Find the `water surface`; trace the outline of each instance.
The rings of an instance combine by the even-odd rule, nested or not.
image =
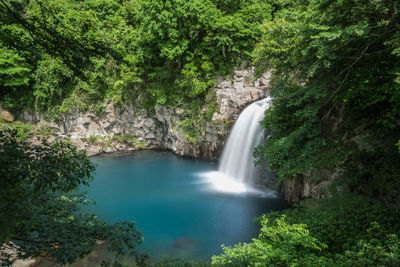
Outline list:
[[[144,242],[138,250],[149,254],[152,259],[156,259],[163,255],[191,259],[209,260],[211,256],[220,253],[222,244],[232,245],[238,242],[246,242],[257,236],[259,226],[252,220],[266,211],[283,209],[285,205],[281,199],[273,194],[229,194],[221,193],[211,189],[202,177],[203,173],[217,170],[217,164],[205,161],[192,160],[178,157],[168,152],[142,151],[116,159],[110,156],[93,157],[92,161],[97,164],[95,179],[91,184],[88,190],[89,198],[96,200],[97,204],[89,210],[108,222],[127,221],[135,221],[137,228],[144,233]]]

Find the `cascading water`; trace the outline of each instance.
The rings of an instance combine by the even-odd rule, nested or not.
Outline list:
[[[260,144],[263,139],[263,130],[260,126],[260,121],[263,119],[265,110],[270,106],[270,98],[266,98],[250,105],[241,113],[236,122],[228,139],[223,151],[218,171],[228,176],[232,177],[239,182],[240,182],[252,185],[255,179],[259,174],[259,168],[254,164],[253,151],[256,146]]]
[[[236,121],[225,145],[220,162],[218,172],[207,173],[205,176],[207,180],[215,190],[227,192],[238,193],[253,191],[258,191],[253,189],[256,180],[260,175],[260,167],[255,165],[253,155],[254,148],[261,143],[264,137],[260,122],[263,118],[265,110],[270,106],[271,98],[269,97],[250,105],[242,112]]]

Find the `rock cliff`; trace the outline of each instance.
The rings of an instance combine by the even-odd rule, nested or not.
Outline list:
[[[84,112],[77,111],[64,116],[59,120],[50,120],[45,114],[36,114],[30,111],[26,111],[20,116],[24,120],[51,130],[50,140],[59,138],[71,140],[80,150],[86,150],[90,156],[104,152],[129,151],[141,149],[163,149],[170,150],[179,155],[214,160],[218,158],[231,125],[241,111],[249,104],[268,95],[270,74],[266,72],[261,78],[255,79],[254,74],[254,68],[249,69],[238,69],[224,79],[219,78],[215,90],[217,108],[210,121],[204,120],[199,140],[192,142],[188,140],[178,122],[185,120],[186,110],[182,108],[173,108],[166,106],[157,105],[154,111],[149,111],[131,104],[116,106],[112,103],[104,104],[102,114],[88,111]]]
[[[244,108],[251,103],[265,97],[269,94],[269,87],[270,73],[265,73],[261,78],[255,79],[254,74],[254,69],[238,69],[224,79],[218,79],[217,84],[213,90],[213,97],[217,107],[210,121],[204,120],[202,126],[199,140],[192,142],[185,137],[185,133],[181,127],[179,122],[185,119],[187,112],[184,108],[174,108],[167,106],[156,105],[153,112],[128,103],[122,106],[115,105],[111,102],[103,105],[103,110],[101,114],[91,111],[82,112],[76,111],[64,116],[58,120],[53,120],[44,114],[38,114],[31,111],[26,111],[18,117],[26,121],[36,125],[37,129],[49,133],[46,138],[51,141],[57,138],[69,140],[81,150],[85,150],[91,156],[101,153],[126,152],[144,149],[153,149],[172,150],[176,155],[213,160],[218,159],[233,123]],[[282,185],[280,190],[286,200],[291,203],[296,203],[305,198],[319,198],[327,195],[327,189],[335,177],[329,173],[309,173],[285,181]],[[1,117],[5,120],[10,121],[15,118],[5,110],[1,110]],[[324,177],[315,182],[312,177]]]

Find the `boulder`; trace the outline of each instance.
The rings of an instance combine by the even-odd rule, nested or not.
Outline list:
[[[5,121],[9,122],[13,122],[15,119],[14,115],[10,112],[4,109],[3,108],[0,112],[0,117]]]

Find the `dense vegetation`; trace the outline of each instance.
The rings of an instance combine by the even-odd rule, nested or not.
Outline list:
[[[196,0],[192,1],[176,0],[131,0],[127,1],[105,0],[72,1],[60,0],[41,0],[31,1],[16,0],[0,2],[0,26],[1,30],[0,47],[0,83],[2,87],[2,105],[12,109],[30,105],[41,111],[66,112],[78,102],[83,109],[92,103],[111,98],[116,102],[129,100],[151,107],[154,103],[180,105],[193,101],[204,99],[208,89],[214,85],[217,73],[227,73],[236,65],[249,58],[255,44],[261,35],[260,24],[266,19],[270,19],[271,7],[268,1],[254,0],[223,1],[219,0]]]
[[[0,253],[0,266],[10,266],[15,257],[22,258],[45,256],[52,258],[60,263],[72,263],[77,259],[91,252],[97,245],[97,240],[105,240],[109,242],[111,251],[115,252],[117,256],[123,254],[131,254],[141,260],[134,249],[142,240],[141,233],[136,230],[133,223],[124,222],[110,225],[98,219],[94,215],[81,212],[82,206],[93,204],[85,195],[76,190],[80,184],[87,184],[92,177],[93,165],[82,152],[77,152],[75,147],[66,142],[57,142],[50,144],[43,142],[37,145],[29,143],[20,139],[16,130],[0,129],[0,136],[0,218],[0,243],[2,247],[5,243],[7,248],[14,250],[18,254],[12,256],[1,248]]]
[[[255,62],[260,69],[274,68],[274,75],[272,93],[275,98],[273,108],[269,109],[263,122],[264,128],[271,136],[264,146],[260,147],[256,154],[261,158],[267,158],[272,169],[278,173],[282,181],[291,177],[302,175],[307,172],[313,172],[314,180],[318,180],[318,170],[327,169],[332,173],[335,168],[342,174],[336,182],[349,189],[384,198],[389,203],[398,203],[400,160],[399,146],[400,134],[400,2],[391,0],[357,1],[352,0],[338,1],[323,0],[313,1],[283,1],[277,1],[279,6],[273,20],[263,25],[263,38],[257,46]]]
[[[378,201],[354,194],[344,193],[331,198],[307,200],[294,209],[264,215],[258,219],[262,227],[258,238],[247,244],[238,244],[233,247],[224,247],[224,254],[213,257],[212,263],[221,266],[396,266],[400,264],[399,214],[389,210]]]
[[[381,199],[388,206],[399,209],[400,174],[400,1],[390,0],[129,0],[0,0],[0,104],[7,109],[16,110],[29,107],[56,117],[73,109],[101,111],[102,102],[110,100],[120,104],[130,101],[150,109],[156,104],[186,107],[189,111],[181,126],[191,132],[188,139],[196,135],[196,118],[202,105],[213,97],[210,91],[217,76],[227,74],[237,65],[250,62],[257,66],[259,73],[272,68],[271,94],[275,97],[273,107],[268,110],[262,124],[269,138],[255,153],[260,160],[268,159],[270,168],[278,174],[280,183],[298,177],[308,177],[309,181],[318,182],[323,171],[339,174],[332,186],[332,198],[304,201],[294,209],[262,216],[259,220],[262,227],[258,238],[249,243],[224,248],[224,254],[212,258],[212,265],[239,266],[400,266],[399,214],[389,210],[380,202],[359,194]],[[13,240],[20,257],[36,256],[45,252],[62,263],[71,262],[90,251],[98,239],[108,239],[118,253],[129,247],[132,251],[142,238],[131,223],[123,223],[111,226],[79,211],[79,205],[88,203],[84,196],[77,195],[74,188],[90,179],[93,168],[86,158],[67,143],[33,145],[25,141],[27,129],[17,124],[17,132],[3,129],[0,133],[0,217],[8,220],[1,220],[0,244]],[[199,265],[189,261],[166,259],[155,266],[182,266]],[[334,193],[338,189],[352,193]],[[1,261],[8,263],[4,254]]]

